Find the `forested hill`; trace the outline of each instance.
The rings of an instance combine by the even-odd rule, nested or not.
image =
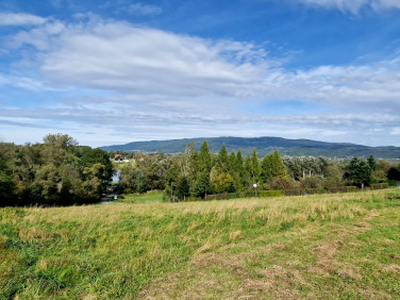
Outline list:
[[[229,137],[218,137],[216,138],[200,138],[153,141],[134,142],[122,145],[105,146],[100,148],[107,151],[134,151],[149,152],[174,153],[183,152],[187,143],[194,142],[197,151],[205,140],[207,141],[211,150],[218,152],[224,143],[229,151],[236,151],[240,149],[244,155],[250,154],[255,147],[261,157],[277,149],[283,155],[301,156],[299,155],[315,156],[338,157],[350,157],[354,156],[365,157],[372,155],[378,158],[400,158],[400,147],[394,147],[390,146],[384,147],[371,147],[360,145],[345,143],[332,143],[303,139],[288,139],[277,137],[265,137],[251,138]]]

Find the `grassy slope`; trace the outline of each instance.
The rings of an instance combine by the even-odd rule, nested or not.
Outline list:
[[[400,190],[387,190],[353,194],[263,199],[250,199],[214,202],[169,204],[159,203],[53,208],[0,208],[0,300],[16,297],[22,299],[45,298],[69,299],[74,298],[96,299],[113,298],[154,298],[198,299],[215,298],[234,299],[269,298],[400,298]]]

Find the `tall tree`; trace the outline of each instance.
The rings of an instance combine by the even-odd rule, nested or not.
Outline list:
[[[179,181],[177,188],[177,195],[180,200],[183,200],[190,195],[190,188],[189,183],[185,175]]]
[[[246,190],[246,188],[251,188],[252,184],[250,177],[249,169],[245,167],[245,160],[244,160],[240,150],[239,149],[236,156],[235,167],[235,173],[234,177],[236,188],[236,190]]]
[[[377,165],[377,163],[374,157],[375,156],[370,155],[367,160],[368,164],[373,172],[374,170],[375,172]]]
[[[261,177],[264,182],[266,182],[279,176],[285,176],[287,175],[283,161],[278,151],[274,151],[273,153],[268,155],[263,158],[261,166]]]
[[[7,206],[5,205],[11,204],[13,196],[14,186],[14,185],[11,178],[12,172],[8,165],[6,160],[2,152],[0,152],[0,207],[3,206]]]
[[[229,159],[227,151],[225,144],[223,144],[222,149],[221,147],[219,154],[218,152],[216,167],[219,172],[223,173],[227,173],[229,169]]]
[[[192,185],[193,187],[191,190],[193,195],[197,197],[203,197],[211,191],[210,174],[212,166],[212,160],[207,141],[204,141],[201,147],[200,152],[197,156],[196,168],[193,169],[194,177],[195,178]]]
[[[254,147],[250,162],[250,175],[253,182],[254,183],[256,183],[260,181],[260,178],[261,170],[257,151]]]
[[[200,171],[205,171],[210,172],[212,167],[212,160],[207,141],[204,141],[200,149],[199,160],[200,166]]]
[[[345,168],[346,169],[345,178],[349,179],[352,183],[353,184],[359,187],[369,186],[372,180],[372,172],[371,168],[367,162],[356,157],[354,157]]]

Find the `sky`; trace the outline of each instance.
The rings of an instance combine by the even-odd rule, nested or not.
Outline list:
[[[202,137],[235,136],[245,137],[276,136],[295,139],[302,138],[333,142],[346,142],[373,146],[400,145],[400,0],[219,0],[187,1],[171,0],[149,1],[113,0],[0,0],[0,141],[20,144],[40,142],[45,135],[59,133],[68,134],[81,144],[94,147],[138,141]]]

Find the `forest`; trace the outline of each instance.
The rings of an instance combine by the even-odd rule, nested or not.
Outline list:
[[[298,194],[302,191],[313,192],[336,192],[347,191],[365,187],[380,188],[395,184],[400,178],[400,166],[386,160],[376,160],[372,155],[368,159],[354,158],[347,160],[336,160],[323,157],[301,157],[281,156],[278,151],[268,154],[260,159],[255,148],[251,156],[243,156],[240,151],[228,153],[224,144],[218,153],[211,152],[206,141],[202,145],[198,152],[193,142],[187,144],[184,152],[176,154],[153,154],[141,153],[129,154],[131,160],[127,163],[116,163],[114,159],[116,153],[79,145],[71,136],[60,134],[44,136],[43,143],[19,145],[8,143],[0,143],[0,206],[18,206],[41,205],[47,206],[98,203],[102,197],[111,193],[142,193],[152,190],[164,191],[164,200],[169,202],[192,201],[204,199],[214,199],[210,195],[230,194],[234,197],[243,197],[258,192],[261,197],[263,192],[278,193],[284,191],[286,195]],[[112,177],[117,171],[119,175],[119,182],[112,182]]]

